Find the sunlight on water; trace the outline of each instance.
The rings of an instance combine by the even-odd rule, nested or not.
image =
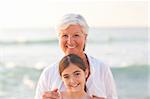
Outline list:
[[[44,62],[40,61],[42,62],[37,62],[34,67],[37,69],[41,70],[42,68],[47,66],[46,62]]]
[[[16,64],[13,62],[8,62],[4,65],[8,68],[12,68],[16,67]]]
[[[31,89],[34,89],[35,88],[35,84],[34,83],[28,76],[24,76],[23,81],[24,85]]]

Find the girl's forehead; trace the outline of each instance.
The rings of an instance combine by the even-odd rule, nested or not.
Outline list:
[[[78,65],[71,63],[70,63],[68,67],[65,69],[69,68],[67,69],[80,69]]]
[[[73,72],[78,70],[79,71],[83,70],[80,68],[75,64],[71,64],[73,63],[69,64],[70,65],[66,68],[64,70],[62,73],[73,73]]]

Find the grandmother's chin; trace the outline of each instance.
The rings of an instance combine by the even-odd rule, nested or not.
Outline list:
[[[78,54],[72,51],[68,51],[70,52],[65,53],[65,55],[73,54],[77,54],[76,55]]]

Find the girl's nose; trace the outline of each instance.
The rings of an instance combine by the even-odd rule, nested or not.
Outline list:
[[[70,79],[70,83],[72,84],[76,83],[75,79],[72,77]]]

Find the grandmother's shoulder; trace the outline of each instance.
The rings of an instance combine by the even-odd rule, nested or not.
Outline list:
[[[97,68],[97,66],[104,67],[109,67],[108,63],[106,63],[100,59],[96,58],[92,56],[88,56],[90,64],[95,65],[96,65]]]
[[[103,64],[105,63],[101,60],[92,56],[88,56],[89,62],[90,60],[93,64],[93,62],[96,63]]]
[[[43,69],[43,72],[49,73],[47,72],[53,72],[57,71],[58,66],[59,62],[60,61],[57,61],[55,62],[51,64],[50,64]]]

